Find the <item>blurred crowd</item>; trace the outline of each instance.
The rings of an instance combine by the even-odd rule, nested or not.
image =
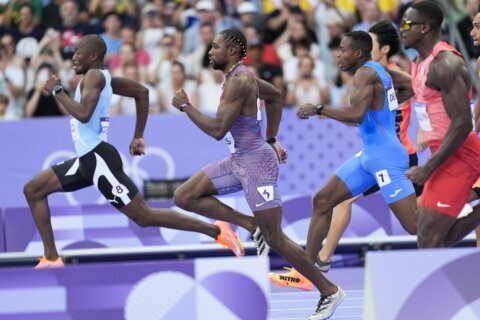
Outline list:
[[[150,112],[179,112],[170,105],[173,92],[184,87],[194,106],[205,112],[215,112],[224,80],[222,72],[212,70],[209,66],[208,52],[216,32],[233,27],[241,29],[246,36],[248,44],[247,55],[244,62],[261,78],[272,83],[283,92],[286,107],[309,102],[314,104],[323,103],[336,106],[347,105],[352,76],[339,70],[335,62],[342,34],[352,30],[367,30],[377,22],[386,18],[398,25],[403,13],[412,1],[408,0],[277,0],[257,1],[235,0],[48,0],[0,0],[0,119],[11,120],[42,116],[61,115],[65,113],[51,96],[41,91],[46,80],[53,73],[59,75],[66,90],[72,95],[80,78],[73,72],[71,60],[76,43],[85,34],[100,34],[107,44],[107,54],[105,64],[113,76],[123,76],[142,82],[150,91]],[[455,21],[468,53],[472,58],[477,55],[469,36],[472,20],[479,7],[479,0],[448,0],[448,13]],[[129,98],[115,96],[112,100],[112,114],[135,114],[135,102]],[[410,57],[403,50],[393,58],[399,66],[409,71]]]

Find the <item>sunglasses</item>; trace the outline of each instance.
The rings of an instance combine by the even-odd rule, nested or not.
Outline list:
[[[421,25],[426,23],[424,22],[413,22],[409,20],[402,20],[402,22],[400,28],[402,31],[406,31],[410,29],[412,25]]]

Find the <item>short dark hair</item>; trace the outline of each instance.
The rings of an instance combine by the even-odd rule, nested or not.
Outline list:
[[[444,18],[444,14],[442,9],[439,4],[438,4],[433,1],[429,0],[422,1],[416,2],[411,5],[411,8],[416,10],[423,20],[424,18],[426,23],[430,24],[434,28],[440,28],[442,24]]]
[[[97,54],[100,61],[103,61],[105,55],[107,50],[106,44],[102,37],[98,35],[94,34],[90,34],[83,36],[83,37],[81,41],[86,46],[88,51]]]
[[[19,11],[24,7],[30,8],[29,9],[33,16],[35,13],[35,11],[33,7],[30,3],[25,3],[25,2],[21,4],[19,8]]]
[[[225,41],[228,46],[234,46],[238,47],[240,51],[239,55],[241,60],[242,59],[246,56],[247,42],[247,41],[244,35],[240,30],[231,28],[232,29],[227,29],[220,31],[220,33],[224,38]]]
[[[362,31],[353,31],[345,34],[343,38],[347,38],[351,39],[351,47],[355,50],[361,50],[364,56],[369,57],[371,57],[372,45],[372,39],[370,35],[366,32]]]
[[[334,49],[339,48],[341,42],[341,38],[339,37],[336,37],[332,38],[328,44],[328,48],[330,49]]]
[[[395,27],[390,21],[386,20],[382,20],[377,23],[370,28],[369,32],[375,34],[377,38],[380,48],[381,48],[387,45],[391,48],[386,56],[389,58],[397,53],[400,47],[400,42],[398,33]]]

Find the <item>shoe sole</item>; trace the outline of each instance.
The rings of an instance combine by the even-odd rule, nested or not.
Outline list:
[[[270,276],[269,275],[269,279],[271,283],[279,287],[284,288],[290,288],[297,289],[305,291],[312,291],[313,284],[310,288],[300,286],[284,284],[286,283],[282,282],[281,282]]]

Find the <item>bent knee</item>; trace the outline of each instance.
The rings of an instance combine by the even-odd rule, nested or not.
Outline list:
[[[185,209],[189,204],[191,200],[191,196],[180,187],[175,190],[173,198],[175,205],[181,208]]]
[[[38,188],[36,183],[32,180],[30,180],[25,184],[23,188],[23,192],[27,200],[35,200],[38,198],[40,198],[40,189]]]
[[[314,195],[313,200],[313,205],[315,209],[321,209],[321,212],[329,212],[328,208],[329,209],[333,209],[331,196],[325,192],[319,191]],[[314,210],[318,213],[320,211]]]

